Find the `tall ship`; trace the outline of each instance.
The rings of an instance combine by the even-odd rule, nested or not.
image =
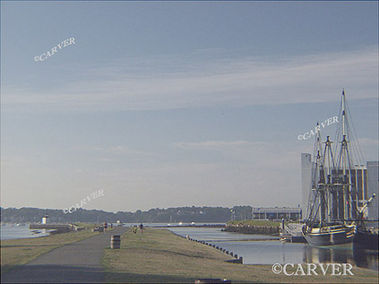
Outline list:
[[[350,117],[346,103],[345,93],[343,90],[339,115],[339,122],[336,133],[335,144],[328,135],[323,143],[322,140],[319,123],[316,127],[318,130],[315,136],[314,153],[314,161],[312,169],[312,189],[308,206],[308,215],[305,223],[302,229],[302,233],[308,243],[314,246],[325,246],[352,243],[357,228],[356,221],[360,215],[358,194],[355,181],[355,176],[353,172],[355,168],[355,162],[363,157],[357,145],[352,145],[352,139],[355,139],[352,129]]]

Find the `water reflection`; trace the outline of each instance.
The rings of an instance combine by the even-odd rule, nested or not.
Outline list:
[[[347,263],[347,262],[351,263],[353,258],[351,245],[346,247],[347,246],[334,246],[333,248],[323,247],[312,247],[307,244],[304,248],[304,262],[313,263]]]
[[[335,246],[330,248],[324,247],[312,247],[308,245],[305,245],[304,252],[304,262],[313,263],[350,263],[357,266],[371,269],[376,270],[378,269],[378,252],[376,251],[365,250],[353,245],[347,246]]]
[[[360,249],[360,248],[355,246],[354,248],[353,246],[353,258],[357,266],[371,269],[376,270],[378,270],[379,266],[379,256],[378,251],[373,251]]]

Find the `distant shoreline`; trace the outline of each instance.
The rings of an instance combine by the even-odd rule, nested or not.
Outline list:
[[[197,228],[205,228],[203,227],[210,228],[225,228],[226,224],[215,224],[209,223],[211,224],[193,225],[189,224],[177,225],[171,225],[153,226],[156,228],[176,228],[181,227],[186,228],[190,227]]]

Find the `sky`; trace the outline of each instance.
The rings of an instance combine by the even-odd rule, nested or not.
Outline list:
[[[300,155],[304,152],[313,153],[313,139],[299,141],[297,136],[315,128],[315,124],[338,114],[341,92],[345,90],[357,136],[366,161],[378,160],[378,2],[271,2],[251,1],[113,2],[1,1],[1,207],[69,208],[100,188],[105,195],[89,202],[83,208],[111,211],[130,211],[183,206],[296,206],[301,203],[301,178]],[[63,48],[43,61],[35,61],[35,57],[41,55],[72,36],[76,42]],[[322,136],[335,134],[335,124],[323,128]]]

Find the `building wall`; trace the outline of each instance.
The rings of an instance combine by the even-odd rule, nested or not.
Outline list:
[[[353,190],[353,198],[356,202],[356,207],[360,207],[364,205],[367,199],[367,168],[364,166],[355,166],[355,168],[350,171],[351,179],[351,181],[354,186],[352,189]],[[357,217],[353,211],[353,219]],[[355,192],[356,195],[354,195]]]
[[[306,219],[308,215],[307,211],[309,195],[311,191],[312,175],[312,167],[311,154],[307,153],[301,153],[301,180],[302,200],[301,204],[302,214],[302,219]]]
[[[372,201],[368,207],[368,219],[371,220],[378,220],[378,202],[379,194],[378,196],[379,181],[379,177],[378,173],[379,169],[379,161],[368,161],[367,164],[367,198],[370,198],[373,194],[374,193],[376,194],[376,198]]]
[[[283,218],[287,220],[300,220],[302,215],[301,208],[276,207],[274,208],[266,207],[268,208],[252,208],[252,219],[269,219],[280,220]]]

